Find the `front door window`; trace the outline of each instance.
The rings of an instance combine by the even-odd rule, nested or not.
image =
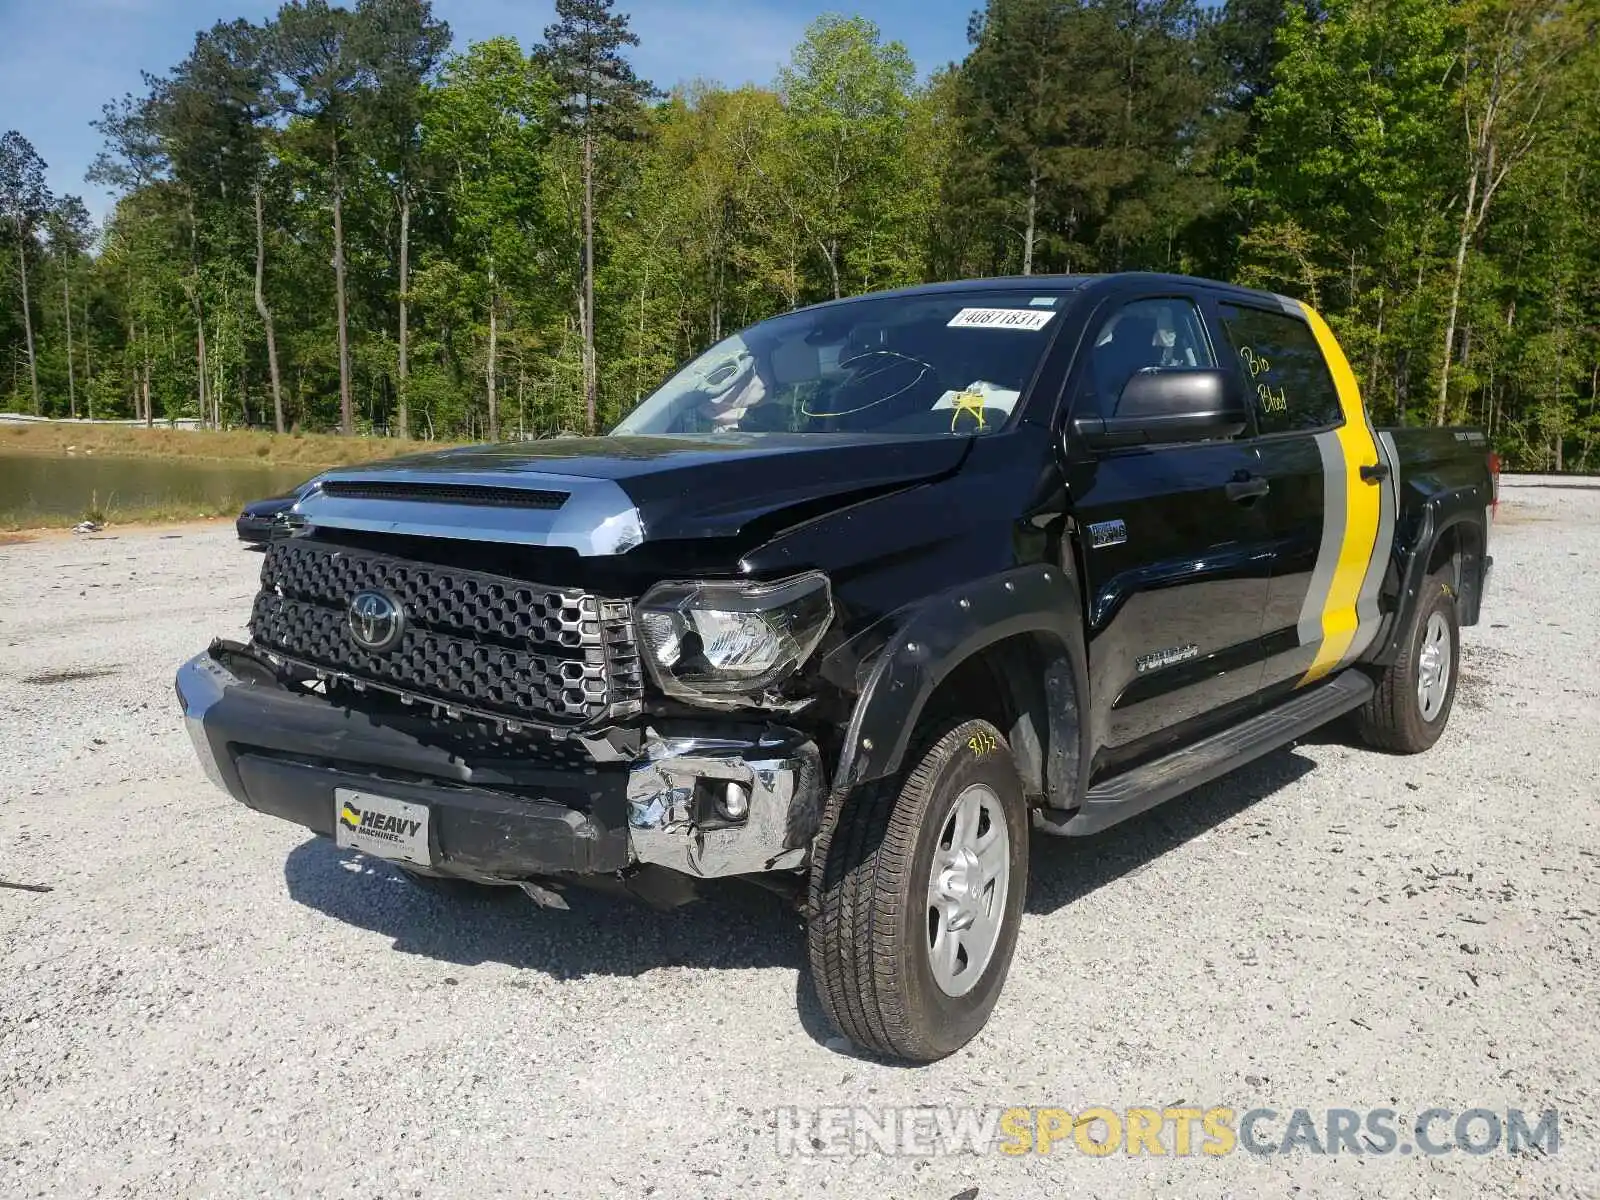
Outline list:
[[[1096,336],[1084,380],[1085,394],[1077,409],[1079,415],[1115,418],[1119,398],[1128,380],[1139,371],[1214,367],[1216,363],[1199,313],[1193,302],[1181,298],[1163,297],[1135,300],[1119,308],[1105,322]]]

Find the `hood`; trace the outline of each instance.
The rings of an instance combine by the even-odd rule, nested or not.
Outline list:
[[[579,438],[466,447],[325,472],[319,489],[296,505],[295,512],[310,524],[380,532],[568,547],[588,555],[618,554],[647,541],[737,536],[755,522],[782,524],[787,513],[797,520],[825,508],[942,476],[960,467],[972,438],[941,433],[927,436],[750,433],[701,438],[671,436]]]

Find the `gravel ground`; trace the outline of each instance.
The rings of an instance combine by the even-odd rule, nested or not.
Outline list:
[[[514,893],[451,903],[414,891],[392,872],[225,799],[202,780],[174,708],[171,672],[215,633],[239,635],[259,563],[218,526],[0,546],[0,879],[53,890],[0,889],[0,1195],[929,1196],[1600,1195],[1600,955],[1600,787],[1600,603],[1590,574],[1600,557],[1600,488],[1527,478],[1506,483],[1485,623],[1469,631],[1452,727],[1429,755],[1386,758],[1322,733],[1094,840],[1037,840],[1028,910],[1012,975],[992,1023],[970,1048],[939,1064],[910,1070],[855,1057],[830,1040],[804,974],[801,931],[774,896],[735,890],[671,915],[580,896],[570,912],[541,911]],[[1161,1106],[1183,1104],[1281,1111],[1333,1107],[1561,1110],[1558,1155],[1186,1157],[1050,1155],[780,1156],[775,1131],[780,1106]]]

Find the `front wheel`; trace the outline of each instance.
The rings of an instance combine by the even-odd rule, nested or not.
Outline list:
[[[833,1024],[856,1044],[885,1055],[912,1061],[932,1061],[958,1050],[980,1031],[998,999],[1015,947],[1027,885],[1029,826],[1021,781],[1004,738],[988,721],[970,720],[939,737],[900,780],[882,782],[849,797],[819,837],[811,875],[808,941],[812,972],[822,1004]]]
[[[1418,753],[1431,748],[1442,734],[1453,706],[1459,663],[1459,629],[1455,591],[1443,577],[1435,575],[1427,580],[1412,624],[1395,662],[1384,668],[1377,678],[1377,688],[1358,714],[1358,731],[1367,744],[1397,753]]]

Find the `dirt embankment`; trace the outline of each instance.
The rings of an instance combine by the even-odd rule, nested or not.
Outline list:
[[[128,426],[34,422],[0,425],[0,453],[85,454],[140,458],[200,459],[325,468],[443,448],[454,443],[316,434],[278,434],[249,430],[188,430],[163,427],[145,428]]]

